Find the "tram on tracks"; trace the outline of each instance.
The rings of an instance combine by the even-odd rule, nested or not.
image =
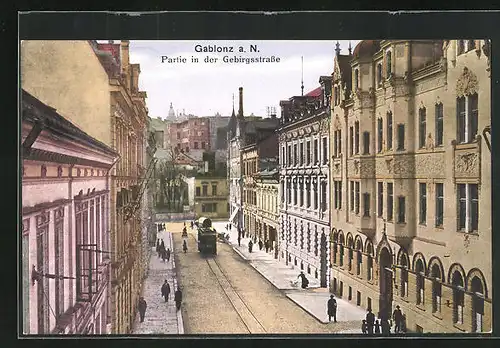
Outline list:
[[[210,218],[204,217],[200,217],[197,222],[198,232],[198,249],[199,253],[217,255],[217,234],[216,230],[212,226],[212,222]]]

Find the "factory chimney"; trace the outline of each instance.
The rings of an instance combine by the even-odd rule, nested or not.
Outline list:
[[[244,118],[243,111],[243,87],[239,87],[239,106],[238,117]]]

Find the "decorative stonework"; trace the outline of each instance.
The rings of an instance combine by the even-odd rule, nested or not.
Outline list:
[[[45,225],[49,223],[50,219],[50,213],[48,212],[43,211],[43,212],[36,216],[36,224],[37,228],[38,228]]]
[[[479,157],[477,152],[457,152],[455,155],[455,177],[479,177]]]
[[[428,153],[426,154],[417,154],[415,160],[415,167],[418,168],[418,174],[428,177],[445,177],[445,167],[444,154],[440,153]]]
[[[464,67],[462,74],[458,79],[456,85],[456,93],[457,97],[460,97],[472,94],[477,93],[479,86],[478,80],[476,75],[466,67]]]
[[[363,177],[373,177],[375,173],[374,172],[375,168],[374,167],[374,162],[376,162],[372,159],[368,160],[361,160],[360,167],[360,175]]]
[[[421,80],[416,83],[415,89],[415,93],[417,94],[431,90],[445,85],[446,81],[445,77],[443,76],[438,76],[440,77],[430,78],[426,78]]]
[[[413,156],[407,155],[403,155],[399,156],[394,157],[393,169],[393,174],[398,175],[408,176],[414,173],[415,171],[415,162],[412,157]]]

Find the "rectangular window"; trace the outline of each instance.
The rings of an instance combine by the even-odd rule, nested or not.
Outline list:
[[[201,142],[202,149],[205,149],[206,147],[206,143],[205,142]]]
[[[23,334],[30,334],[30,315],[29,296],[31,285],[31,272],[31,265],[29,265],[29,226],[27,227],[27,233],[22,235],[22,260],[23,274],[22,278],[23,284],[23,296],[22,300],[23,316]],[[27,224],[29,225],[29,220],[28,218]]]
[[[314,153],[313,160],[314,160],[314,164],[317,164],[319,162],[318,151],[318,139],[314,139],[313,149]]]
[[[458,184],[457,187],[458,196],[459,216],[459,223],[458,230],[466,232],[473,232],[478,230],[478,184]]]
[[[420,108],[419,111],[419,148],[423,148],[425,147],[426,137],[426,109],[424,108]]]
[[[297,184],[296,180],[298,179],[294,179],[293,186],[293,204],[296,205],[297,205]]]
[[[299,147],[300,151],[300,164],[301,166],[304,165],[304,144],[302,143],[301,142]]]
[[[469,142],[474,141],[477,135],[478,129],[478,94],[474,94],[468,97],[468,99],[469,108],[468,109],[468,132]]]
[[[208,185],[203,185],[202,188],[202,196],[207,196],[208,194]]]
[[[37,232],[36,241],[37,253],[36,270],[45,273],[49,273],[48,250],[49,252],[48,241],[48,233],[50,216],[47,212],[46,214],[42,214],[36,217],[37,223]],[[50,298],[49,287],[49,278],[44,277],[36,283],[37,285],[38,311],[37,315],[38,319],[38,334],[48,334],[49,327],[49,306],[48,299]]]
[[[359,182],[355,182],[355,190],[356,200],[355,213],[358,214],[359,214],[360,210],[360,184]]]
[[[297,144],[294,144],[293,147],[293,164],[295,167],[298,163],[298,153]]]
[[[217,185],[212,185],[212,196],[217,196]]]
[[[478,126],[478,96],[479,95],[475,94],[470,96],[465,97],[461,97],[457,99],[457,119],[458,141],[462,143],[474,141],[477,134]]]
[[[360,133],[359,126],[359,121],[356,121],[355,124],[355,135],[354,142],[355,150],[355,154],[359,154],[359,131]]]
[[[351,126],[349,130],[349,134],[350,148],[350,156],[353,156],[354,152],[354,128]]]
[[[333,152],[333,156],[336,157],[337,157],[338,151],[338,147],[337,149],[338,143],[338,132],[336,129],[334,132],[333,146],[334,146]]]
[[[444,184],[442,183],[437,183],[436,186],[436,215],[435,226],[438,227],[442,227],[443,225],[444,209]]]
[[[200,196],[201,194],[201,188],[200,187],[196,187],[196,196]]]
[[[436,140],[435,142],[436,146],[442,146],[443,144],[443,104],[440,103],[435,106],[435,112],[436,132]]]
[[[321,184],[321,193],[322,197],[321,202],[322,206],[322,210],[324,213],[327,209],[327,183],[326,181],[322,181]]]
[[[398,145],[397,150],[399,151],[403,151],[405,148],[405,125],[403,124],[398,124],[397,129],[398,141]]]
[[[354,211],[355,202],[355,198],[354,193],[355,195],[354,181],[350,181],[350,210],[353,211]]]
[[[327,164],[328,162],[328,147],[327,138],[325,137],[322,138],[323,156],[323,164]]]
[[[313,192],[314,198],[314,209],[317,210],[318,208],[318,187],[317,183],[313,183],[313,187],[314,193]]]
[[[64,264],[64,256],[65,258],[64,249],[64,208],[54,211],[54,217],[55,221],[54,228],[54,235],[55,269],[55,275],[65,275]],[[61,315],[64,311],[64,281],[57,278],[55,280],[55,313],[57,316]]]
[[[306,143],[306,165],[310,165],[311,163],[311,143],[312,142],[308,141]]]
[[[378,182],[378,198],[377,209],[378,207],[377,213],[378,217],[382,217],[383,215],[383,182]]]
[[[194,142],[194,149],[198,149],[198,142]]]
[[[405,197],[403,196],[399,196],[398,199],[398,223],[405,223]]]
[[[364,132],[363,133],[363,154],[366,155],[370,153],[370,133],[366,131]]]
[[[363,216],[365,217],[369,217],[370,215],[370,194],[368,193],[363,193],[363,205],[364,211]]]
[[[306,181],[306,206],[308,209],[311,205],[311,185],[310,181]]]
[[[334,187],[334,209],[338,209],[337,201],[338,193],[338,183],[337,181],[333,181]]]
[[[424,225],[426,224],[427,206],[427,200],[426,191],[427,185],[424,183],[419,183],[419,223]]]
[[[302,180],[299,184],[299,204],[302,208],[304,205],[304,186]]]
[[[281,165],[284,166],[285,166],[286,162],[285,151],[285,146],[282,146],[281,157]]]
[[[288,145],[288,149],[287,156],[288,160],[287,162],[287,166],[292,166],[292,152],[291,148],[292,149],[291,145]]]
[[[383,122],[382,118],[379,118],[377,122],[377,150],[379,153],[382,152],[383,138]]]
[[[281,183],[281,193],[280,191],[281,198],[281,202],[284,203],[285,201],[285,183],[283,180]]]
[[[387,183],[387,219],[388,221],[392,221],[393,219],[393,183]]]

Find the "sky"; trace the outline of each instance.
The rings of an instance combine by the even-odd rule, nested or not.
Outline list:
[[[301,94],[302,56],[303,67],[304,94],[319,86],[319,76],[332,75],[336,41],[181,41],[131,41],[130,43],[130,63],[139,63],[141,71],[139,84],[140,90],[147,92],[147,105],[150,117],[167,117],[171,102],[175,111],[198,116],[211,116],[217,113],[226,116],[231,115],[234,95],[235,112],[238,112],[238,89],[243,86],[243,109],[245,115],[267,116],[267,107],[275,107],[278,115],[280,114],[279,101]],[[232,63],[223,61],[223,56],[252,58],[265,57],[263,58],[279,57],[280,62]],[[233,52],[195,52],[208,46],[233,47]],[[348,54],[349,41],[340,40],[341,54]],[[207,57],[213,59],[217,58],[217,63],[204,62]],[[250,52],[250,45],[256,46],[258,52]],[[352,49],[360,40],[351,40]],[[186,58],[186,63],[178,62],[176,58]],[[192,63],[192,57],[198,58],[198,63]],[[245,52],[239,52],[240,45]]]

